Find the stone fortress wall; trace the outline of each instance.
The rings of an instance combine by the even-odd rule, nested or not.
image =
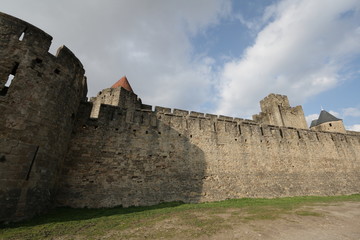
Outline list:
[[[73,126],[80,102],[86,99],[86,83],[83,66],[70,50],[63,46],[58,51],[55,57],[48,52],[51,43],[52,37],[41,30],[23,21],[0,12],[0,210],[0,222],[5,219],[22,219],[38,213],[50,207],[55,194],[57,178],[64,158],[67,152]],[[9,87],[7,82],[11,74],[14,77]]]
[[[141,205],[150,205],[165,201],[201,202],[247,197],[274,197],[316,195],[334,195],[360,193],[360,135],[323,132],[261,124],[249,120],[174,109],[155,107],[155,111],[143,110],[128,111],[116,106],[102,105],[98,119],[90,118],[91,104],[86,103],[78,121],[68,156],[66,160],[57,202],[61,206],[84,207],[101,207]]]
[[[29,24],[5,14],[0,14],[0,77],[1,85],[0,108],[0,207],[0,221],[18,220],[40,213],[53,206],[90,207],[101,207],[141,205],[150,205],[166,201],[201,202],[246,197],[279,197],[283,196],[351,194],[360,192],[360,134],[356,132],[339,133],[307,130],[302,126],[303,118],[299,107],[291,108],[285,95],[271,95],[263,101],[262,120],[253,117],[257,121],[158,107],[153,112],[151,106],[142,104],[135,94],[119,87],[112,90],[106,89],[90,102],[86,101],[86,83],[81,63],[66,47],[60,48],[56,57],[47,52],[51,41],[50,36]],[[9,74],[15,75],[10,87],[3,87]],[[269,122],[272,117],[282,124]],[[278,98],[275,106],[269,103]],[[301,124],[296,129],[292,124]],[[20,38],[24,31],[26,36]]]

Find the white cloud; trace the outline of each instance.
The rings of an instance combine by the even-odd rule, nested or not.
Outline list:
[[[341,114],[335,111],[331,110],[330,109],[329,113],[338,118],[342,118],[342,116],[340,115]]]
[[[311,122],[314,120],[318,119],[319,115],[320,114],[310,114],[312,115],[305,116],[306,121],[308,126],[310,126]]]
[[[286,0],[268,8],[264,15],[264,20],[272,20],[258,34],[254,45],[248,48],[242,57],[226,63],[221,74],[222,85],[219,96],[218,112],[223,114],[238,115],[250,115],[258,111],[257,102],[271,92],[285,94],[297,104],[302,103],[309,97],[334,87],[339,83],[339,72],[346,62],[345,60],[360,53],[360,35],[358,30],[360,17],[359,11],[360,7],[360,2],[356,0],[333,1],[321,0]]]
[[[89,87],[89,96],[93,96],[103,88],[109,87],[123,75],[127,76],[134,90],[145,103],[149,104],[191,109],[197,109],[207,101],[211,101],[212,97],[209,93],[214,75],[212,68],[213,63],[208,57],[194,56],[191,41],[191,37],[211,26],[218,23],[220,19],[230,13],[231,5],[229,0],[202,0],[192,1],[160,0],[142,1],[124,0],[120,1],[114,0],[99,1],[91,0],[64,1],[46,0],[31,1],[23,0],[16,1],[10,0],[3,0],[1,4],[2,11],[25,20],[49,33],[54,38],[51,51],[55,52],[58,47],[63,44],[67,45],[82,62],[85,68]]]
[[[349,107],[350,108],[346,108],[342,109],[343,115],[344,116],[356,117],[360,117],[360,110],[359,108]]]
[[[348,126],[347,125],[346,129],[352,131],[356,131],[360,132],[360,124],[354,124],[356,125]]]
[[[248,28],[248,29],[253,30],[258,30],[261,26],[261,22],[260,22],[256,20],[248,20],[243,17],[244,16],[243,15],[239,14],[239,13],[235,15],[235,18],[239,20],[241,24],[242,24]]]

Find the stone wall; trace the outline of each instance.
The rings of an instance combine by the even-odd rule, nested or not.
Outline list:
[[[84,207],[107,207],[119,205],[127,206],[134,205],[149,205],[165,201],[201,202],[246,197],[282,197],[287,196],[351,194],[360,192],[360,139],[358,135],[318,132],[308,130],[257,124],[252,121],[208,114],[156,107],[155,112],[140,110],[133,112],[110,106],[101,105],[99,119],[88,119],[91,105],[84,105],[83,113],[74,134],[70,151],[65,163],[62,180],[56,203],[61,206]]]
[[[311,128],[313,130],[318,131],[335,132],[344,133],[348,132],[346,131],[343,123],[342,120],[340,120],[336,121],[326,122],[315,126]]]
[[[77,58],[64,46],[59,49],[56,56],[48,53],[52,38],[41,30],[23,21],[0,12],[0,151],[0,210],[0,221],[26,218],[43,211],[49,207],[55,191],[58,172],[61,167],[62,161],[67,151],[72,129],[80,102],[85,99],[87,90],[83,67]],[[10,74],[14,77],[10,85],[8,81]]]

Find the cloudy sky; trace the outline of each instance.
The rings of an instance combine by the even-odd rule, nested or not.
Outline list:
[[[343,119],[347,128],[360,131],[360,0],[204,0],[52,0],[1,0],[0,10],[29,22],[45,31],[54,37],[50,52],[54,54],[59,46],[65,45],[74,52],[84,65],[88,79],[89,91],[88,96],[95,96],[97,92],[110,86],[125,74],[128,78],[135,92],[147,104],[249,118],[260,111],[259,101],[271,92],[288,95],[291,105],[302,105],[308,120],[316,118],[322,108]]]

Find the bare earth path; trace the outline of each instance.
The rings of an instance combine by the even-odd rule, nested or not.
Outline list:
[[[294,240],[351,240],[360,240],[360,202],[344,202],[328,205],[323,205],[306,207],[302,210],[309,210],[320,214],[320,216],[301,216],[293,214],[289,215],[283,215],[280,219],[272,220],[256,220],[245,223],[233,225],[232,229],[229,229],[211,236],[204,236],[198,239],[244,239],[255,240],[259,239]]]

